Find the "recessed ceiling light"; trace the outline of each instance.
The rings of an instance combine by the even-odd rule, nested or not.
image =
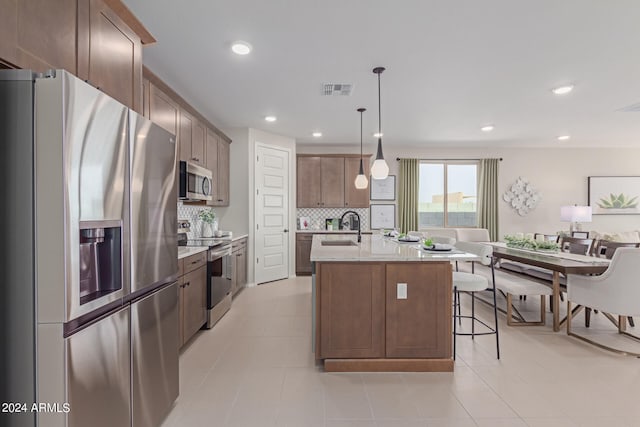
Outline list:
[[[570,139],[570,135],[562,135],[557,137],[557,140],[561,141],[565,141]]]
[[[569,93],[573,90],[574,86],[572,85],[563,85],[565,86],[560,86],[553,89],[552,90],[553,93],[557,95],[564,95]]]
[[[264,120],[268,122],[275,122],[277,120],[276,116],[265,116]]]
[[[317,138],[322,137],[322,133],[320,132],[314,132],[313,131],[312,136]]]
[[[249,43],[242,41],[237,41],[232,44],[231,48],[234,53],[238,55],[246,55],[250,53],[252,49],[251,45]]]
[[[489,132],[495,129],[493,125],[486,125],[481,128],[481,131],[485,132]]]
[[[378,138],[382,137],[383,135],[383,133],[381,133],[375,132],[377,133],[373,133],[373,137]]]

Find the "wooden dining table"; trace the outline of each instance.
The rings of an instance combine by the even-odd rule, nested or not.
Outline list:
[[[506,247],[506,244],[501,242],[490,243],[493,247],[493,256],[496,261],[509,260],[532,266],[548,269],[552,272],[552,286],[553,330],[557,332],[560,328],[562,322],[560,320],[560,274],[566,276],[570,274],[602,274],[608,267],[610,261],[606,259],[582,255],[560,252],[547,254],[531,250]]]

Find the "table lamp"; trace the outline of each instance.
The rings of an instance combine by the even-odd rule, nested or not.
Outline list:
[[[583,206],[574,205],[570,206],[562,206],[560,211],[561,221],[566,222],[570,222],[570,232],[581,231],[581,223],[586,222],[592,222],[592,210],[591,206]]]

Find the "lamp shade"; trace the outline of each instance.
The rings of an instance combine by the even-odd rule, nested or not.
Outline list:
[[[389,167],[384,159],[376,159],[373,164],[371,168],[371,174],[373,179],[387,179],[389,172]]]
[[[574,205],[570,206],[561,206],[560,218],[562,222],[592,222],[592,210],[591,206],[583,206]]]
[[[363,174],[358,174],[355,180],[355,187],[358,189],[363,189],[367,188],[368,184],[368,180],[366,176]]]

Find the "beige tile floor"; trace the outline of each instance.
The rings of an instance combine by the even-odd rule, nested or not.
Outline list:
[[[468,337],[459,337],[457,360],[454,373],[376,373],[329,374],[316,367],[311,350],[311,278],[293,278],[244,289],[234,301],[232,309],[213,330],[200,331],[182,352],[180,362],[180,396],[162,427],[219,426],[363,427],[526,426],[640,426],[640,360],[608,353],[570,338],[564,333],[553,333],[549,327],[507,328],[504,316],[500,316],[501,359],[496,361],[494,336],[478,337],[473,343]],[[619,340],[601,315],[596,315],[589,332],[611,340]],[[520,307],[534,316],[537,309],[536,299],[530,298]],[[491,311],[479,304],[478,311],[482,317],[490,319]],[[469,308],[467,297],[463,302],[463,309]],[[582,325],[582,316],[575,323]]]

